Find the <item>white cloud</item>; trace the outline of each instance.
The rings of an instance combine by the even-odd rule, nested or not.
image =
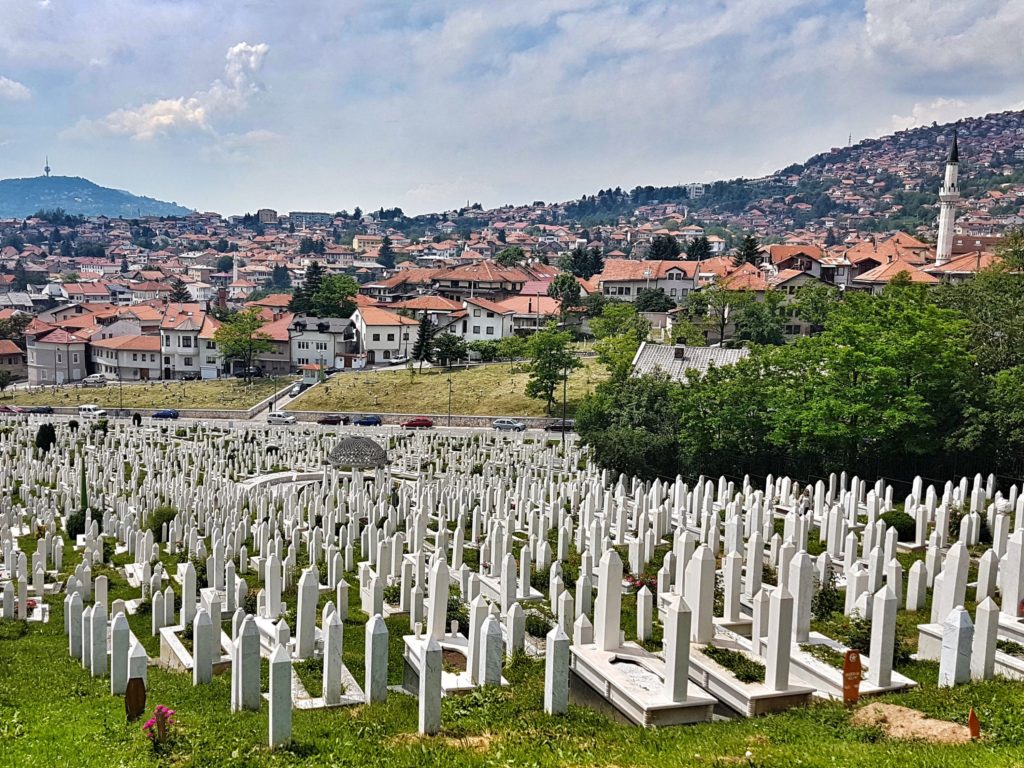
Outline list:
[[[196,129],[213,133],[214,128],[211,118],[220,115],[232,115],[243,111],[254,96],[264,88],[257,77],[270,46],[263,43],[252,45],[241,41],[229,49],[226,55],[225,80],[217,79],[205,90],[196,92],[190,96],[155,100],[137,107],[118,109],[95,121],[80,121],[73,130],[76,134],[95,132],[126,136],[138,140],[149,140],[166,134],[175,129]]]
[[[26,86],[19,82],[0,75],[0,99],[15,101],[31,99],[31,92]]]

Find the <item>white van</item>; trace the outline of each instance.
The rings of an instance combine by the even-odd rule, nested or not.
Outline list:
[[[107,385],[108,381],[105,375],[101,373],[95,373],[83,378],[82,385],[86,387],[104,387]]]
[[[103,419],[107,417],[107,412],[94,404],[86,404],[78,407],[78,415],[84,419]]]

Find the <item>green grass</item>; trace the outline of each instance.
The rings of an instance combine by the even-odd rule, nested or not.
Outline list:
[[[443,369],[428,368],[420,372],[399,371],[346,373],[336,374],[326,382],[311,389],[285,407],[292,410],[385,413],[415,413],[436,414],[448,412],[448,373]],[[525,389],[529,374],[519,365],[513,374],[507,364],[494,364],[452,371],[452,413],[472,415],[545,416],[545,403],[525,395]],[[586,359],[583,367],[569,375],[567,394],[567,414],[572,415],[583,396],[607,378],[606,370],[593,359]],[[561,390],[559,386],[556,396],[555,416],[561,413]]]
[[[120,408],[122,402],[125,409],[144,408],[209,409],[226,410],[247,409],[283,388],[290,380],[282,378],[254,379],[251,384],[235,379],[187,382],[183,381],[142,384],[109,385],[99,388],[66,387],[58,390],[42,389],[31,392],[20,391],[0,402],[18,405],[48,405],[56,407],[75,407],[81,404],[95,404],[107,408]]]
[[[126,725],[122,698],[109,696],[109,679],[93,679],[69,657],[62,629],[62,597],[47,597],[52,613],[49,625],[0,620],[0,764],[15,766],[96,766],[409,766],[629,766],[636,768],[671,766],[941,766],[948,768],[1021,765],[1024,719],[1019,712],[1024,683],[993,681],[937,690],[937,664],[917,661],[899,669],[923,683],[922,688],[882,699],[964,724],[972,706],[981,720],[985,740],[972,745],[944,746],[886,740],[877,730],[850,726],[850,711],[837,704],[819,704],[780,715],[695,726],[647,730],[618,723],[589,709],[571,705],[568,716],[553,718],[542,713],[544,663],[519,657],[506,666],[509,689],[492,689],[443,700],[443,734],[426,740],[416,737],[417,704],[415,698],[390,693],[386,703],[352,708],[293,712],[293,746],[271,753],[267,748],[267,704],[257,713],[230,714],[230,674],[217,675],[209,686],[192,687],[190,675],[150,667],[147,709],[163,703],[176,711],[175,739],[160,756],[152,750],[138,722]],[[344,626],[344,661],[356,679],[362,682],[365,615],[353,607]],[[389,683],[401,680],[402,635],[407,631],[407,616],[389,619]],[[147,616],[128,619],[135,633],[154,657],[159,643],[149,636]],[[110,580],[110,600],[136,596],[118,572],[104,568]],[[64,570],[72,570],[78,556],[67,546]],[[304,679],[316,678],[317,668],[299,669]],[[27,536],[19,543],[29,553],[36,543]],[[261,674],[266,688],[266,661]]]

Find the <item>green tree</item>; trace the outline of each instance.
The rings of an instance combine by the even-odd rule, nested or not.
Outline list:
[[[35,438],[35,446],[41,453],[46,454],[56,443],[56,432],[52,423],[42,423],[38,428]]]
[[[784,343],[785,313],[784,309],[785,297],[780,291],[768,290],[760,301],[753,299],[743,302],[734,318],[736,332],[735,339],[763,345],[780,345]]]
[[[222,324],[214,333],[214,340],[224,361],[237,361],[243,363],[247,381],[250,377],[256,358],[259,354],[271,351],[273,347],[269,335],[259,330],[265,323],[256,307],[236,313],[234,317]]]
[[[478,340],[468,343],[468,349],[472,352],[479,354],[481,362],[491,362],[499,358],[499,342],[495,340]]]
[[[559,267],[564,271],[586,280],[601,272],[604,267],[604,259],[600,249],[596,246],[589,248],[582,246],[577,246],[559,261]]]
[[[664,372],[600,384],[594,394],[585,398],[576,412],[576,428],[583,443],[591,449],[598,464],[629,475],[649,479],[674,476],[678,468],[678,445],[676,437],[676,418],[672,408],[677,387]]]
[[[623,302],[607,303],[599,317],[593,318],[590,323],[590,327],[593,334],[598,339],[619,335],[630,335],[634,337],[637,344],[646,339],[650,332],[650,323],[639,315],[636,309],[633,305]]]
[[[27,275],[25,267],[21,259],[20,258],[16,260],[13,272],[13,279],[11,285],[12,289],[16,291],[25,291],[28,285]]]
[[[219,273],[230,273],[233,271],[234,263],[234,257],[226,255],[217,258],[215,264],[215,270]]]
[[[508,267],[515,266],[525,260],[526,255],[521,247],[517,246],[512,246],[504,249],[497,253],[495,260],[497,264]]]
[[[760,252],[761,246],[757,238],[749,234],[744,236],[739,245],[737,251],[732,258],[733,264],[738,267],[746,263],[757,265],[761,258]]]
[[[228,242],[225,238],[221,237],[217,241],[214,245],[214,250],[220,253],[226,253],[230,247]]]
[[[515,360],[523,357],[526,352],[526,342],[522,337],[515,335],[511,335],[503,338],[498,341],[498,351],[499,357],[504,358],[508,360],[511,374],[513,371],[513,364]]]
[[[274,289],[281,291],[288,291],[291,287],[291,278],[288,270],[286,266],[282,264],[277,264],[273,267],[271,279],[271,284]]]
[[[130,267],[126,257],[123,257],[121,263],[119,272],[123,275],[130,271]]]
[[[0,339],[4,339],[12,341],[24,350],[25,347],[24,330],[30,324],[32,317],[29,313],[17,312],[8,318],[0,319]]]
[[[743,291],[729,291],[717,285],[711,285],[688,295],[686,307],[689,317],[699,328],[708,332],[710,343],[724,343],[729,325],[736,312],[742,309],[745,303],[751,300],[750,292]]]
[[[966,319],[972,347],[980,372],[987,374],[1024,364],[1024,274],[1009,270],[1001,265],[977,273],[972,279],[959,283],[942,285],[937,289],[936,300],[940,307],[956,310]]]
[[[638,293],[635,300],[634,305],[638,312],[666,312],[676,307],[676,302],[666,294],[664,290],[660,288],[652,289],[641,289]]]
[[[1017,271],[1024,270],[1024,228],[1018,227],[1006,231],[994,249],[997,256],[1001,258],[1007,268]]]
[[[560,302],[560,315],[563,325],[567,314],[573,307],[578,306],[580,300],[581,288],[575,277],[567,273],[561,273],[548,285],[548,295]]]
[[[344,318],[351,317],[356,308],[355,297],[358,293],[359,285],[353,277],[346,275],[326,275],[319,280],[315,291],[308,300],[306,313],[315,317],[324,318]]]
[[[686,249],[688,259],[696,261],[701,261],[710,257],[712,253],[710,242],[706,236],[702,235],[691,240]]]
[[[816,282],[803,284],[797,289],[791,308],[799,319],[810,325],[812,334],[820,333],[826,326],[829,314],[837,306],[841,296],[839,290],[835,287]]]
[[[390,237],[385,235],[382,240],[381,246],[378,251],[377,262],[386,269],[393,269],[395,266],[395,252]]]
[[[457,335],[450,333],[442,333],[434,337],[434,355],[445,366],[450,367],[453,363],[465,359],[468,354],[468,349],[466,341]]]
[[[318,261],[314,260],[306,268],[302,285],[294,292],[289,304],[289,311],[298,314],[312,314],[311,307],[313,302],[313,298],[319,290],[324,277],[324,271]]]
[[[179,277],[173,277],[170,283],[171,290],[168,296],[168,303],[187,303],[192,301],[192,297],[184,281]]]
[[[15,380],[14,376],[9,370],[0,370],[0,393],[3,393]]]
[[[549,414],[554,404],[556,388],[571,371],[582,365],[571,349],[572,336],[569,332],[557,330],[557,325],[553,322],[549,322],[546,327],[530,336],[526,343],[526,353],[530,360],[530,373],[526,388],[526,394],[530,397],[544,400]]]
[[[599,316],[607,305],[614,302],[606,297],[599,291],[595,291],[590,293],[583,299],[582,303],[585,315],[590,318]]]
[[[671,235],[656,235],[651,241],[649,249],[646,258],[652,260],[679,260],[682,254],[682,248],[676,238]]]
[[[424,362],[432,362],[434,351],[434,344],[435,327],[427,312],[423,312],[420,321],[416,340],[413,347],[412,354],[412,358],[420,363],[420,370]]]

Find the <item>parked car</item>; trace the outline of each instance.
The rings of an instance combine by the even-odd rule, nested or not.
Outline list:
[[[326,414],[317,419],[317,423],[323,425],[347,425],[349,422],[349,417],[336,414]]]
[[[275,411],[268,414],[267,419],[268,424],[293,424],[297,421],[294,415],[279,411]]]
[[[499,431],[514,431],[519,432],[525,430],[526,426],[523,422],[513,419],[495,419],[492,423],[493,428]]]
[[[383,424],[381,417],[376,415],[364,415],[353,420],[352,424],[359,426],[379,426]]]
[[[12,407],[5,405],[0,405],[0,414],[15,414],[16,412]]]
[[[416,418],[409,419],[399,424],[403,428],[411,429],[418,428],[430,428],[434,426],[431,419],[424,417],[414,417]]]
[[[193,371],[182,373],[180,379],[187,381],[191,381],[200,380],[201,376],[200,372]]]
[[[86,376],[82,381],[82,386],[87,387],[105,387],[108,382],[107,377],[100,373],[96,373]]]
[[[78,406],[78,416],[84,419],[103,419],[107,418],[107,413],[105,410],[94,404],[87,404]]]
[[[300,381],[293,384],[289,390],[288,395],[291,397],[296,397],[308,388],[309,385]]]
[[[179,412],[174,409],[163,409],[152,414],[152,419],[175,420],[179,418]]]
[[[234,377],[239,379],[250,378],[261,378],[264,374],[262,368],[258,366],[246,368],[234,373]]]
[[[566,419],[562,420],[560,419],[548,424],[545,428],[546,431],[561,432],[575,432],[575,421],[572,419]]]
[[[53,414],[54,412],[53,408],[50,406],[43,405],[45,406],[36,406],[28,408],[28,413],[35,414],[41,414],[46,415]]]

